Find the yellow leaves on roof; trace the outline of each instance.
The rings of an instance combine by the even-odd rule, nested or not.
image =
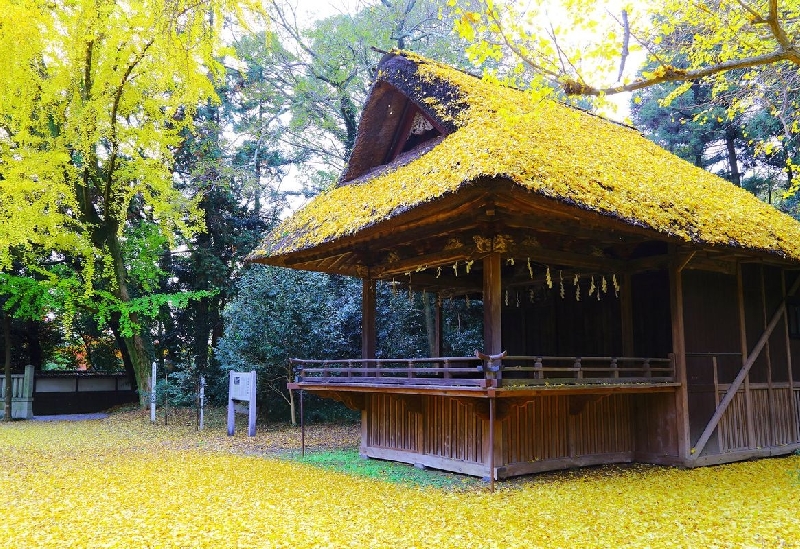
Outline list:
[[[255,251],[254,255],[280,255],[349,235],[414,206],[437,199],[482,176],[505,176],[532,192],[687,241],[762,250],[800,260],[800,224],[741,189],[678,158],[645,139],[635,130],[527,93],[486,82],[448,67],[406,52],[405,56],[417,63],[420,79],[434,83],[444,81],[456,87],[469,107],[456,120],[459,129],[426,154],[404,166],[358,185],[343,186],[321,195],[287,221],[265,243],[268,249]],[[437,97],[430,96],[419,99],[438,111],[442,110]]]

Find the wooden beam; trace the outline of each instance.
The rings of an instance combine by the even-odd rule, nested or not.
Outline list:
[[[376,289],[375,280],[370,278],[364,278],[362,281],[362,358],[368,359],[375,358],[376,346]]]
[[[500,252],[492,252],[483,259],[483,298],[484,320],[484,354],[496,354],[501,353],[502,340],[501,336],[502,300],[501,261]]]
[[[395,275],[401,275],[409,272],[413,272],[419,267],[425,267],[430,268],[439,267],[448,268],[457,261],[462,262],[479,257],[474,246],[466,246],[462,248],[457,248],[450,250],[444,250],[426,255],[409,257],[398,261],[373,268],[372,271],[376,278],[386,278]]]
[[[748,374],[750,369],[768,340],[781,317],[786,313],[786,303],[785,298],[773,316],[767,328],[758,341],[735,379],[731,384],[712,417],[692,451],[690,458],[691,461],[696,461],[724,413]],[[798,277],[786,296],[794,295],[800,285],[800,277]]]

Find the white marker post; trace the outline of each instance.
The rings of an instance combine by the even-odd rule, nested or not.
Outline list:
[[[248,436],[255,436],[256,428],[256,371],[254,370],[246,373],[231,371],[229,381],[229,395],[227,421],[227,432],[228,436],[234,436],[235,424],[236,402],[248,402]]]
[[[198,426],[198,430],[204,430],[204,407],[205,393],[206,381],[204,376],[201,376],[199,382],[199,397]]]
[[[155,387],[157,376],[157,363],[154,361],[152,364],[152,372],[150,380],[151,389],[150,396],[150,415],[151,423],[155,424],[156,420],[156,385]]]

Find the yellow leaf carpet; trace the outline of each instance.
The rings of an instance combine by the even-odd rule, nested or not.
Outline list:
[[[151,426],[143,413],[118,413],[105,420],[45,423],[31,421],[0,424],[0,548],[118,547],[123,548],[432,547],[499,548],[526,547],[684,547],[688,548],[741,547],[800,547],[800,455],[691,470],[641,466],[594,468],[574,472],[534,476],[502,484],[494,494],[478,482],[459,489],[416,487],[330,471],[289,459],[275,452],[299,447],[299,429],[286,427],[262,427],[254,440],[240,432],[228,439],[221,424],[198,434],[186,420],[172,426]],[[343,437],[352,448],[358,428],[314,426],[307,437],[311,447],[332,447]]]

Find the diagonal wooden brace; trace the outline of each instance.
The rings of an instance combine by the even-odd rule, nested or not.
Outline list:
[[[786,314],[786,303],[784,299],[746,360],[741,369],[717,407],[712,417],[695,445],[692,449],[689,458],[690,462],[696,460],[700,455],[727,408],[744,381],[752,366],[758,358],[779,321]],[[787,296],[793,295],[800,286],[800,276],[789,290]]]

